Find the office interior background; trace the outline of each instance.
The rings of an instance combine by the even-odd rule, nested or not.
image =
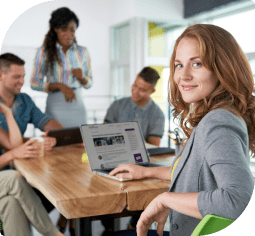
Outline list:
[[[173,130],[176,126],[173,122],[167,99],[167,91],[169,71],[169,64],[172,48],[176,39],[187,26],[196,23],[208,23],[220,26],[232,33],[248,57],[253,72],[255,75],[255,36],[252,25],[255,20],[255,3],[251,0],[223,0],[219,1],[197,0],[72,0],[60,0],[41,3],[27,10],[15,20],[6,34],[1,49],[1,53],[11,52],[26,60],[25,68],[26,72],[25,81],[22,91],[29,94],[41,110],[45,111],[47,93],[34,91],[30,87],[30,81],[36,49],[42,45],[44,37],[48,30],[48,24],[51,12],[60,7],[66,6],[76,13],[80,21],[80,25],[76,32],[77,44],[87,47],[90,53],[93,78],[93,86],[88,90],[83,91],[84,100],[88,113],[88,123],[102,123],[108,107],[116,99],[131,95],[131,87],[139,71],[145,66],[150,66],[154,68],[160,73],[161,77],[156,87],[156,91],[151,98],[160,106],[166,116],[165,133],[160,146],[168,146],[168,140],[167,131]],[[24,136],[29,137],[41,135],[41,131],[36,129],[30,124]],[[251,160],[253,173],[255,173],[255,160]],[[174,148],[174,143],[170,142],[171,147]]]

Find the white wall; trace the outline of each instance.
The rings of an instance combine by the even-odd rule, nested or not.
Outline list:
[[[125,21],[130,19],[136,16],[136,11],[135,7],[136,3],[136,0],[110,0],[109,2],[109,6],[111,10],[110,19],[110,24],[113,25],[118,24]]]
[[[135,4],[136,12],[136,16],[139,16],[148,19],[153,19],[162,21],[166,21],[179,20],[183,19],[183,0],[136,0]]]
[[[126,21],[134,17],[141,17],[149,20],[166,21],[179,20],[183,19],[183,0],[110,0],[109,2],[111,10],[110,20],[110,24],[113,25]]]

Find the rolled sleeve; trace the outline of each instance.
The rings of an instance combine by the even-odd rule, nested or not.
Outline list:
[[[84,85],[82,86],[86,89],[88,89],[92,87],[92,78],[87,77],[84,75],[83,74],[83,78],[85,78],[88,82]]]
[[[51,120],[51,118],[47,116],[44,116],[40,121],[38,124],[38,128],[43,131],[44,131],[44,128],[47,123]]]
[[[82,86],[86,89],[88,89],[92,87],[92,81],[93,83],[92,77],[91,62],[89,53],[86,47],[82,47],[83,53],[83,78],[84,78],[88,81],[87,84],[86,84]]]
[[[31,87],[34,90],[48,92],[48,84],[45,80],[44,82],[44,78],[46,74],[46,60],[44,51],[43,47],[40,47],[37,51],[34,61],[32,76],[30,81]]]
[[[40,109],[36,106],[34,102],[30,99],[30,105],[29,105],[31,108],[30,112],[30,116],[31,118],[30,123],[33,123],[35,127],[41,130],[41,131],[45,131],[44,130],[45,125],[53,118],[46,116],[48,115],[43,114]]]

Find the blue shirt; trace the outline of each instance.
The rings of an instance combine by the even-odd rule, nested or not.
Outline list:
[[[14,117],[19,127],[22,134],[22,135],[25,133],[28,123],[32,123],[35,127],[41,129],[39,130],[44,131],[44,127],[48,122],[51,118],[42,113],[32,100],[27,94],[23,93],[16,95],[15,100],[11,109]],[[6,131],[8,132],[8,126],[6,120],[6,119],[3,113],[0,113],[0,127]],[[0,97],[0,101],[2,101],[1,99]]]
[[[116,101],[108,108],[107,113],[104,120],[110,123],[127,122],[132,121],[138,121],[141,127],[142,132],[146,141],[150,135],[151,136],[162,137],[164,133],[165,120],[164,115],[161,109],[150,99],[148,103],[141,107],[136,104],[130,97],[126,97]]]
[[[42,113],[32,100],[27,94],[22,93],[17,95],[16,96],[13,105],[11,109],[14,117],[19,127],[22,134],[22,135],[25,133],[28,123],[32,123],[37,128],[38,128],[43,131],[44,127],[51,118]],[[8,126],[6,120],[6,119],[3,113],[0,113],[0,127],[4,130],[8,132]],[[11,168],[8,165],[1,169],[2,170],[6,170]],[[2,155],[2,149],[0,149],[0,155]],[[0,97],[0,101],[2,102],[2,100]]]

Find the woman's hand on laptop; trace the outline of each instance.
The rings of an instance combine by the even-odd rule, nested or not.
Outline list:
[[[111,176],[115,176],[116,178],[131,179],[142,179],[148,177],[149,169],[151,168],[145,167],[144,167],[130,163],[128,164],[124,164],[117,167],[108,174]]]

